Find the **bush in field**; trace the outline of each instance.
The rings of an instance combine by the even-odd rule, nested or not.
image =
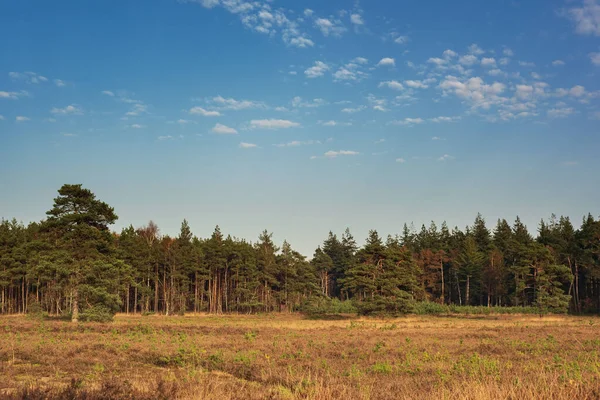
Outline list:
[[[360,315],[389,316],[395,316],[413,313],[415,304],[414,300],[411,295],[403,291],[398,290],[398,295],[393,297],[387,297],[376,295],[370,298],[356,303],[357,310]]]
[[[103,323],[112,321],[114,317],[114,312],[110,309],[104,306],[97,305],[86,309],[80,315],[80,321],[87,322],[99,322]]]
[[[299,312],[300,311],[309,315],[345,314],[353,314],[357,313],[357,309],[351,301],[341,301],[337,298],[317,297],[311,297],[303,302],[300,306]]]

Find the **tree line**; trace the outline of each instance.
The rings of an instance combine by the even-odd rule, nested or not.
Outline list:
[[[439,228],[434,222],[417,230],[405,224],[400,235],[383,238],[374,230],[370,231],[364,246],[358,246],[348,228],[339,236],[331,232],[309,261],[286,241],[279,247],[273,242],[272,234],[264,230],[254,243],[226,235],[217,226],[210,237],[204,239],[194,236],[187,221],[183,221],[178,236],[161,235],[159,227],[151,221],[146,226],[125,228],[117,234],[109,229],[117,219],[114,209],[80,185],[63,185],[45,220],[24,225],[13,219],[0,221],[0,312],[4,314],[36,311],[56,315],[67,315],[75,321],[119,312],[177,314],[188,312],[243,313],[306,310],[314,303],[335,299],[350,302],[363,314],[379,313],[396,314],[411,312],[416,302],[463,305],[536,307],[545,312],[596,313],[600,311],[600,222],[590,214],[584,218],[579,229],[575,229],[568,217],[553,217],[540,223],[537,236],[533,237],[518,217],[512,224],[501,218],[491,231],[480,214],[471,227],[449,229],[444,221]]]

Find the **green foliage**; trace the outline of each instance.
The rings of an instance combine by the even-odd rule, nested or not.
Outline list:
[[[314,296],[305,300],[300,306],[299,311],[309,315],[347,314],[356,314],[357,310],[352,301],[341,301],[336,298],[330,298],[319,296]]]
[[[360,315],[387,316],[396,316],[413,313],[415,302],[411,295],[405,292],[399,291],[396,297],[387,297],[376,295],[371,298],[356,302],[356,307]]]
[[[114,313],[111,309],[106,307],[102,305],[95,305],[86,309],[80,313],[79,318],[83,322],[97,322],[101,323],[112,322],[114,317]]]

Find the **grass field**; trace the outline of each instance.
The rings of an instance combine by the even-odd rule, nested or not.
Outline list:
[[[401,399],[406,398],[491,399],[596,399],[600,398],[600,318],[560,316],[537,317],[512,315],[471,317],[427,316],[384,320],[344,317],[326,320],[312,320],[299,315],[272,314],[259,316],[235,315],[218,316],[198,315],[175,317],[118,315],[113,323],[76,325],[63,321],[38,321],[19,316],[0,318],[0,398],[75,398],[98,399],[138,398],[275,399]]]

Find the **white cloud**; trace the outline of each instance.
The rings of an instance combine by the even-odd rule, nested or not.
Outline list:
[[[480,55],[484,53],[484,52],[477,44],[473,44],[469,46],[468,50],[470,54]]]
[[[542,79],[542,76],[536,72],[532,72],[531,74],[532,78],[538,80]]]
[[[5,117],[2,115],[0,115],[0,120],[5,120]]]
[[[137,103],[138,104],[134,104],[133,108],[128,112],[124,115],[129,116],[137,116],[141,114],[147,113],[147,106],[143,104]],[[132,102],[137,102],[134,100],[132,100]]]
[[[439,160],[437,161],[442,161],[442,162],[446,161],[450,161],[455,159],[456,158],[452,156],[447,154],[445,154],[437,159]]]
[[[330,150],[324,154],[324,156],[330,158],[334,158],[339,156],[348,155],[358,155],[361,153],[354,151],[342,150],[336,151]]]
[[[535,63],[532,62],[520,61],[517,63],[521,66],[526,67],[535,67]]]
[[[407,86],[411,88],[418,89],[425,89],[429,87],[425,81],[415,80],[407,80],[403,83]]]
[[[54,79],[54,82],[57,87],[62,87],[66,86],[66,83],[62,80],[58,79]]]
[[[369,60],[363,57],[356,57],[353,61],[354,63],[361,64],[367,64]]]
[[[571,107],[564,107],[562,108],[555,108],[548,110],[547,115],[551,118],[565,118],[575,113],[576,111]]]
[[[289,45],[301,48],[313,47],[315,43],[311,40],[305,37],[299,36],[300,37],[296,37],[289,39]]]
[[[361,15],[359,14],[351,14],[350,19],[353,24],[358,25],[363,25],[364,23],[364,22]]]
[[[404,86],[399,82],[394,80],[390,81],[381,82],[379,85],[380,89],[382,87],[387,87],[391,89],[398,90],[404,90]]]
[[[112,91],[106,90],[105,90],[101,92],[101,94],[106,95],[112,97],[116,96],[115,95]]]
[[[72,104],[64,108],[52,108],[50,112],[53,114],[58,115],[82,115],[83,113],[82,109],[80,108],[76,105]]]
[[[0,91],[0,99],[4,98],[5,99],[10,99],[14,100],[18,99],[22,97],[25,97],[29,95],[29,93],[25,91],[15,92]]]
[[[261,108],[266,108],[265,104],[261,102],[252,101],[248,100],[238,100],[231,98],[225,98],[220,95],[212,98],[212,102],[217,105],[223,109],[228,110],[233,110],[237,111],[239,110]]]
[[[585,88],[582,86],[579,85],[575,86],[569,90],[569,94],[574,97],[579,97],[583,96],[586,92]]]
[[[240,148],[248,149],[252,148],[256,148],[257,146],[256,144],[244,142],[241,142],[239,145]]]
[[[264,2],[240,0],[180,0],[180,2],[187,2],[198,3],[209,10],[218,6],[223,8],[230,13],[237,16],[245,27],[252,31],[262,34],[273,36],[279,34],[286,45],[304,48],[313,46],[315,44],[299,29],[299,21],[288,18],[286,14],[288,11],[281,8],[277,9],[273,9],[269,2]],[[312,10],[305,10],[305,16],[310,17],[312,14]]]
[[[346,113],[356,113],[364,110],[366,108],[363,106],[358,106],[360,107],[352,108],[345,108],[341,110],[341,112]]]
[[[42,82],[47,82],[48,78],[45,77],[34,72],[22,72],[24,73],[16,72],[9,72],[9,77],[14,80],[21,80],[26,82],[30,84],[38,84]]]
[[[222,115],[220,112],[216,111],[210,111],[198,106],[191,108],[188,113],[195,115],[199,115],[207,117],[217,117]]]
[[[300,125],[299,123],[287,120],[277,119],[265,119],[261,120],[252,120],[250,123],[251,128],[256,129],[286,129],[295,127],[299,127]]]
[[[369,94],[367,97],[368,102],[373,106],[373,110],[384,112],[388,111],[386,107],[387,103],[388,102],[384,99],[379,99],[375,96],[373,94]]]
[[[512,49],[508,48],[504,48],[503,51],[503,55],[508,56],[506,57],[510,57],[514,56],[514,51],[513,53]]]
[[[396,120],[391,122],[391,124],[396,125],[411,126],[424,123],[425,122],[423,119],[419,118],[406,118],[403,120]]]
[[[497,105],[507,100],[499,95],[504,91],[506,87],[503,83],[495,82],[491,85],[484,82],[482,78],[478,77],[473,77],[463,81],[456,77],[449,75],[442,81],[438,87],[446,93],[452,93],[461,98],[470,102],[473,108],[478,108],[489,109],[491,105]]]
[[[159,136],[157,139],[160,141],[168,140],[172,140],[173,138],[174,137],[170,135],[166,135],[164,136]]]
[[[374,142],[374,144],[378,144],[386,142],[386,140],[382,138],[383,139],[380,139]]]
[[[327,105],[327,103],[324,99],[318,98],[314,99],[310,101],[303,101],[301,97],[297,96],[292,99],[291,104],[293,108],[315,108]]]
[[[496,69],[489,70],[487,73],[491,76],[504,76],[507,74],[501,70],[496,68]]]
[[[554,60],[552,63],[553,66],[564,66],[565,64],[565,62],[561,60]]]
[[[437,65],[439,67],[443,66],[449,62],[447,61],[449,60],[436,57],[431,57],[433,58],[429,58],[427,62],[433,64]]]
[[[192,123],[194,123],[194,121],[182,119],[180,119],[175,122],[181,125],[184,125]]]
[[[333,75],[335,81],[357,81],[357,82],[362,80],[368,76],[368,73],[364,72],[363,66],[369,62],[366,58],[358,57],[339,68]]]
[[[330,121],[319,121],[319,125],[320,124],[323,126],[329,127],[340,126],[350,126],[353,124],[349,122],[341,122],[333,120],[328,120]]]
[[[141,129],[145,128],[145,126],[138,124],[132,124],[130,127],[134,129]]]
[[[317,18],[314,24],[321,32],[326,37],[330,35],[339,36],[347,30],[342,24],[341,26],[341,21],[327,19],[325,18]]]
[[[16,116],[16,119],[15,117],[16,122],[25,122],[30,120],[30,118],[23,116]]]
[[[293,141],[285,143],[277,144],[273,145],[276,147],[297,147],[307,145],[321,144],[321,141],[310,140],[308,141]]]
[[[396,161],[396,163],[402,163],[400,164],[406,163],[406,160],[403,158],[398,158],[394,161]]]
[[[589,56],[592,63],[597,66],[600,66],[600,53],[598,52],[594,53],[590,53]]]
[[[470,55],[461,56],[459,59],[459,63],[466,66],[470,66],[473,65],[478,62],[478,58],[472,54]]]
[[[305,9],[304,12],[304,16],[309,17],[313,15],[314,13],[315,12],[311,9]]]
[[[481,65],[485,67],[495,67],[496,65],[496,60],[493,58],[483,58],[481,61]]]
[[[395,66],[395,59],[393,58],[383,58],[378,62],[377,66]]]
[[[316,61],[314,66],[311,67],[305,70],[304,73],[305,74],[307,78],[315,78],[323,76],[330,68],[327,64],[321,61]]]
[[[79,135],[72,133],[62,133],[62,136],[67,137],[76,137]]]
[[[212,128],[212,132],[219,134],[236,134],[239,132],[235,129],[219,123],[218,123]]]
[[[583,4],[579,7],[574,7],[568,10],[566,14],[576,25],[576,32],[580,34],[600,36],[600,3],[596,0],[583,0]]]
[[[398,37],[394,39],[394,43],[399,44],[405,44],[409,42],[409,37],[407,36],[398,36]]]
[[[437,136],[433,136],[431,140],[436,141],[440,141],[444,139],[442,138]]]
[[[507,65],[510,63],[510,59],[505,57],[499,60],[500,65],[506,66]]]
[[[432,118],[431,121],[437,123],[451,122],[455,122],[461,119],[461,117],[459,116],[448,117],[446,116],[440,116],[438,117]]]
[[[453,58],[458,56],[458,55],[455,51],[448,49],[443,52],[443,54],[444,58],[448,59]]]

